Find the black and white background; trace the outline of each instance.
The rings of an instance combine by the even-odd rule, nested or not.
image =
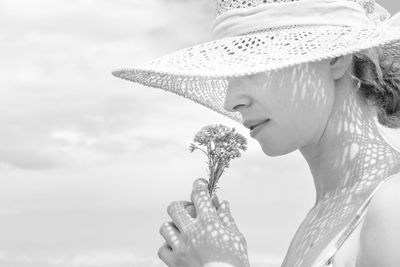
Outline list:
[[[247,239],[252,267],[264,266],[268,267],[279,266],[293,234],[305,214],[314,202],[314,190],[311,175],[305,162],[298,152],[283,157],[269,158],[263,154],[257,142],[252,140],[244,127],[209,110],[172,94],[117,79],[110,74],[113,69],[138,64],[179,49],[209,40],[209,32],[214,14],[213,0],[0,0],[0,267],[153,267],[164,266],[157,256],[157,251],[163,240],[157,231],[162,222],[169,220],[165,209],[172,200],[189,200],[192,182],[206,173],[203,155],[199,153],[189,154],[188,147],[195,133],[206,124],[222,123],[234,127],[249,139],[249,148],[243,157],[234,161],[221,179],[219,197],[230,201],[233,216]],[[400,11],[400,2],[393,0],[383,0],[379,2],[392,13]],[[400,147],[400,131],[386,131],[389,139]],[[284,188],[292,193],[283,195]]]

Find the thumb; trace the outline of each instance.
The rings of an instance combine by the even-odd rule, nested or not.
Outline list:
[[[229,202],[227,201],[223,201],[220,205],[218,211],[218,215],[222,222],[225,227],[235,232],[240,232],[231,214]]]

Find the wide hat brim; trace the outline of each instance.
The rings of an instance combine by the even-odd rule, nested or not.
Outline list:
[[[182,96],[211,109],[238,122],[242,122],[242,118],[239,112],[228,112],[223,108],[228,82],[227,78],[255,74],[267,71],[275,70],[304,63],[323,60],[349,54],[376,47],[382,47],[385,56],[400,57],[400,27],[355,27],[339,26],[305,25],[298,26],[294,25],[277,28],[268,29],[258,32],[215,40],[177,51],[140,66],[129,68],[125,68],[113,71],[114,76],[148,86],[163,89]]]

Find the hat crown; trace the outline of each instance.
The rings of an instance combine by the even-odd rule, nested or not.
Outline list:
[[[255,7],[262,5],[266,5],[276,3],[286,3],[302,1],[303,0],[217,0],[217,5],[216,7],[217,11],[217,15],[221,15],[231,10]],[[377,5],[375,0],[340,0],[343,1],[350,1],[355,2],[359,4],[365,9],[366,14],[371,14],[375,13]]]
[[[256,7],[263,4],[278,3],[284,3],[288,2],[301,1],[299,0],[217,0],[217,14],[220,15],[230,10],[243,8]]]

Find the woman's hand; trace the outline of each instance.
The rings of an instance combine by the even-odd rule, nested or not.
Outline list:
[[[177,202],[172,202],[168,207],[167,211],[173,221],[165,223],[160,227],[160,233],[167,242],[158,251],[159,258],[171,267],[188,267],[221,266],[248,267],[247,245],[244,237],[238,229],[230,213],[228,202],[224,201],[217,207],[214,206],[208,194],[207,181],[203,179],[199,179],[194,182],[191,198],[193,204],[185,201]],[[190,214],[196,214],[194,219]]]

